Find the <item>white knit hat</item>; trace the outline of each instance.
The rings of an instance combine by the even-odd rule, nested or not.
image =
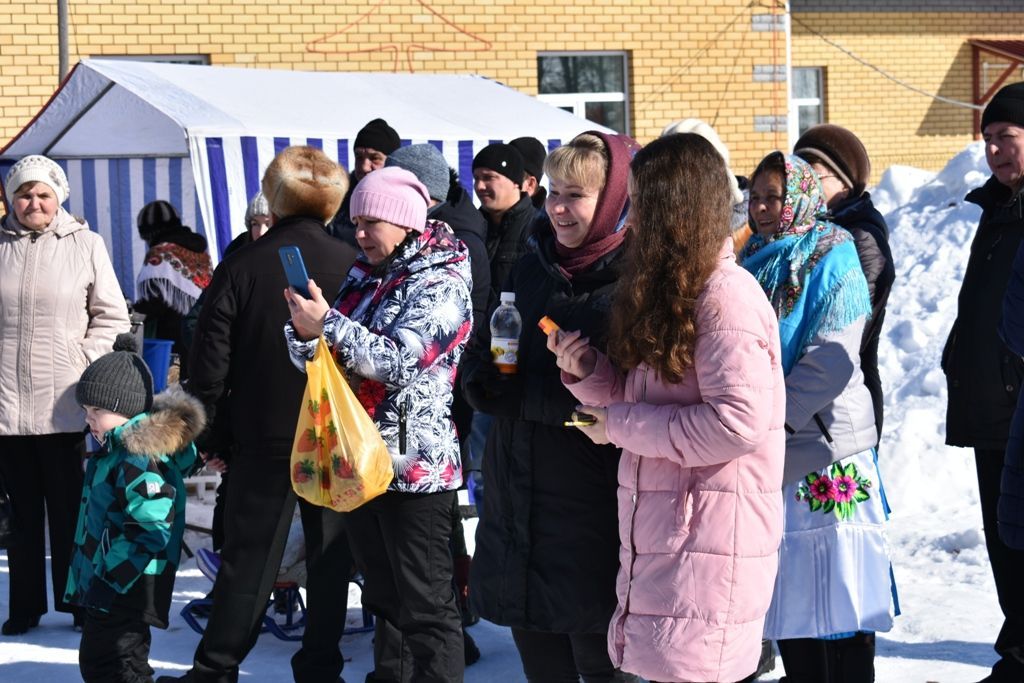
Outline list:
[[[679,133],[691,133],[699,135],[709,141],[724,160],[727,168],[730,181],[730,187],[735,205],[745,203],[744,196],[738,185],[736,178],[730,167],[730,155],[728,149],[722,141],[715,130],[707,123],[699,119],[690,118],[671,123],[661,132],[661,137]]]
[[[15,193],[23,184],[31,182],[40,182],[46,184],[55,192],[59,204],[63,204],[68,198],[70,194],[70,187],[66,176],[63,170],[56,162],[42,155],[29,155],[21,159],[12,166],[6,177],[4,184],[5,193],[8,203],[12,205]]]

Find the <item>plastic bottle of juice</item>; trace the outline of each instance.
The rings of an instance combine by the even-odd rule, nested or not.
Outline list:
[[[490,322],[490,329],[492,337],[491,348],[494,363],[501,373],[508,374],[516,374],[517,368],[519,339],[522,329],[522,322],[521,317],[514,304],[515,300],[515,292],[500,292],[500,304],[493,313]]]

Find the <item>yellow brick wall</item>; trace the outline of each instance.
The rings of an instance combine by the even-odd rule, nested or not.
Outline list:
[[[952,13],[801,14],[793,22],[793,61],[795,66],[823,66],[826,70],[826,120],[852,129],[864,142],[872,159],[875,181],[888,166],[899,164],[938,170],[974,138],[972,109],[939,101],[894,82],[824,41],[817,33],[914,88],[960,102],[972,102],[972,59],[967,39],[1020,40],[1024,32],[1024,9],[1014,14]],[[994,56],[983,55],[983,59],[996,60]]]
[[[545,51],[625,50],[629,53],[630,117],[634,137],[645,143],[673,119],[696,116],[712,122],[732,151],[735,171],[747,174],[767,151],[787,145],[786,133],[755,133],[754,115],[785,115],[786,93],[782,83],[754,83],[753,65],[785,64],[785,35],[751,30],[752,15],[779,11],[744,0],[564,0],[543,4],[469,0],[318,0],[140,0],[130,3],[70,0],[70,63],[87,56],[186,54],[208,55],[212,64],[306,70],[452,72],[482,74],[533,96],[537,91],[537,52]],[[878,172],[895,162],[936,169],[971,140],[971,111],[942,104],[894,84],[813,35],[818,31],[867,61],[925,91],[964,101],[971,98],[971,69],[966,37],[1019,38],[1024,32],[1024,11],[1019,14],[846,14],[798,14],[793,25],[793,64],[827,68],[827,120],[850,127],[864,139]],[[7,143],[45,103],[57,86],[56,3],[10,2],[0,7],[0,143]],[[363,103],[368,119],[378,114],[370,101]]]
[[[490,77],[533,96],[537,91],[537,51],[624,50],[630,54],[630,118],[634,136],[647,142],[672,120],[695,115],[716,123],[726,143],[735,148],[737,169],[751,168],[763,152],[785,143],[785,136],[753,133],[754,114],[784,114],[784,90],[781,84],[752,84],[753,64],[785,59],[783,34],[751,31],[751,14],[771,11],[749,6],[747,0],[571,0],[535,4],[498,0],[439,0],[422,3],[416,0],[175,0],[143,0],[129,3],[72,0],[70,16],[71,65],[80,57],[137,54],[208,54],[212,64],[307,70],[356,71],[472,72]],[[0,141],[7,142],[42,107],[57,85],[56,3],[12,3],[0,8]],[[376,115],[370,100],[364,103],[368,119]]]

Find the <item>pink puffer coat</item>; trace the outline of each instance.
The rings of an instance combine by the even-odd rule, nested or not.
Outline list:
[[[607,431],[612,442],[624,449],[619,468],[620,567],[617,582],[618,605],[609,628],[609,651],[615,666],[656,681],[738,681],[756,670],[764,619],[772,595],[783,523],[781,491],[784,448],[785,390],[776,317],[756,280],[734,262],[731,238],[722,248],[720,263],[699,299],[695,365],[678,384],[665,384],[645,364],[623,375],[602,355],[592,376],[577,382],[563,373],[565,384],[584,405],[608,406]]]

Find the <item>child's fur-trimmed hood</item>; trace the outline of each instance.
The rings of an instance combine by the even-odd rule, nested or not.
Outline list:
[[[125,425],[119,431],[119,438],[127,451],[137,455],[144,455],[155,458],[161,455],[174,455],[189,445],[204,429],[206,422],[205,410],[199,401],[176,384],[169,387],[154,398],[151,410]]]

